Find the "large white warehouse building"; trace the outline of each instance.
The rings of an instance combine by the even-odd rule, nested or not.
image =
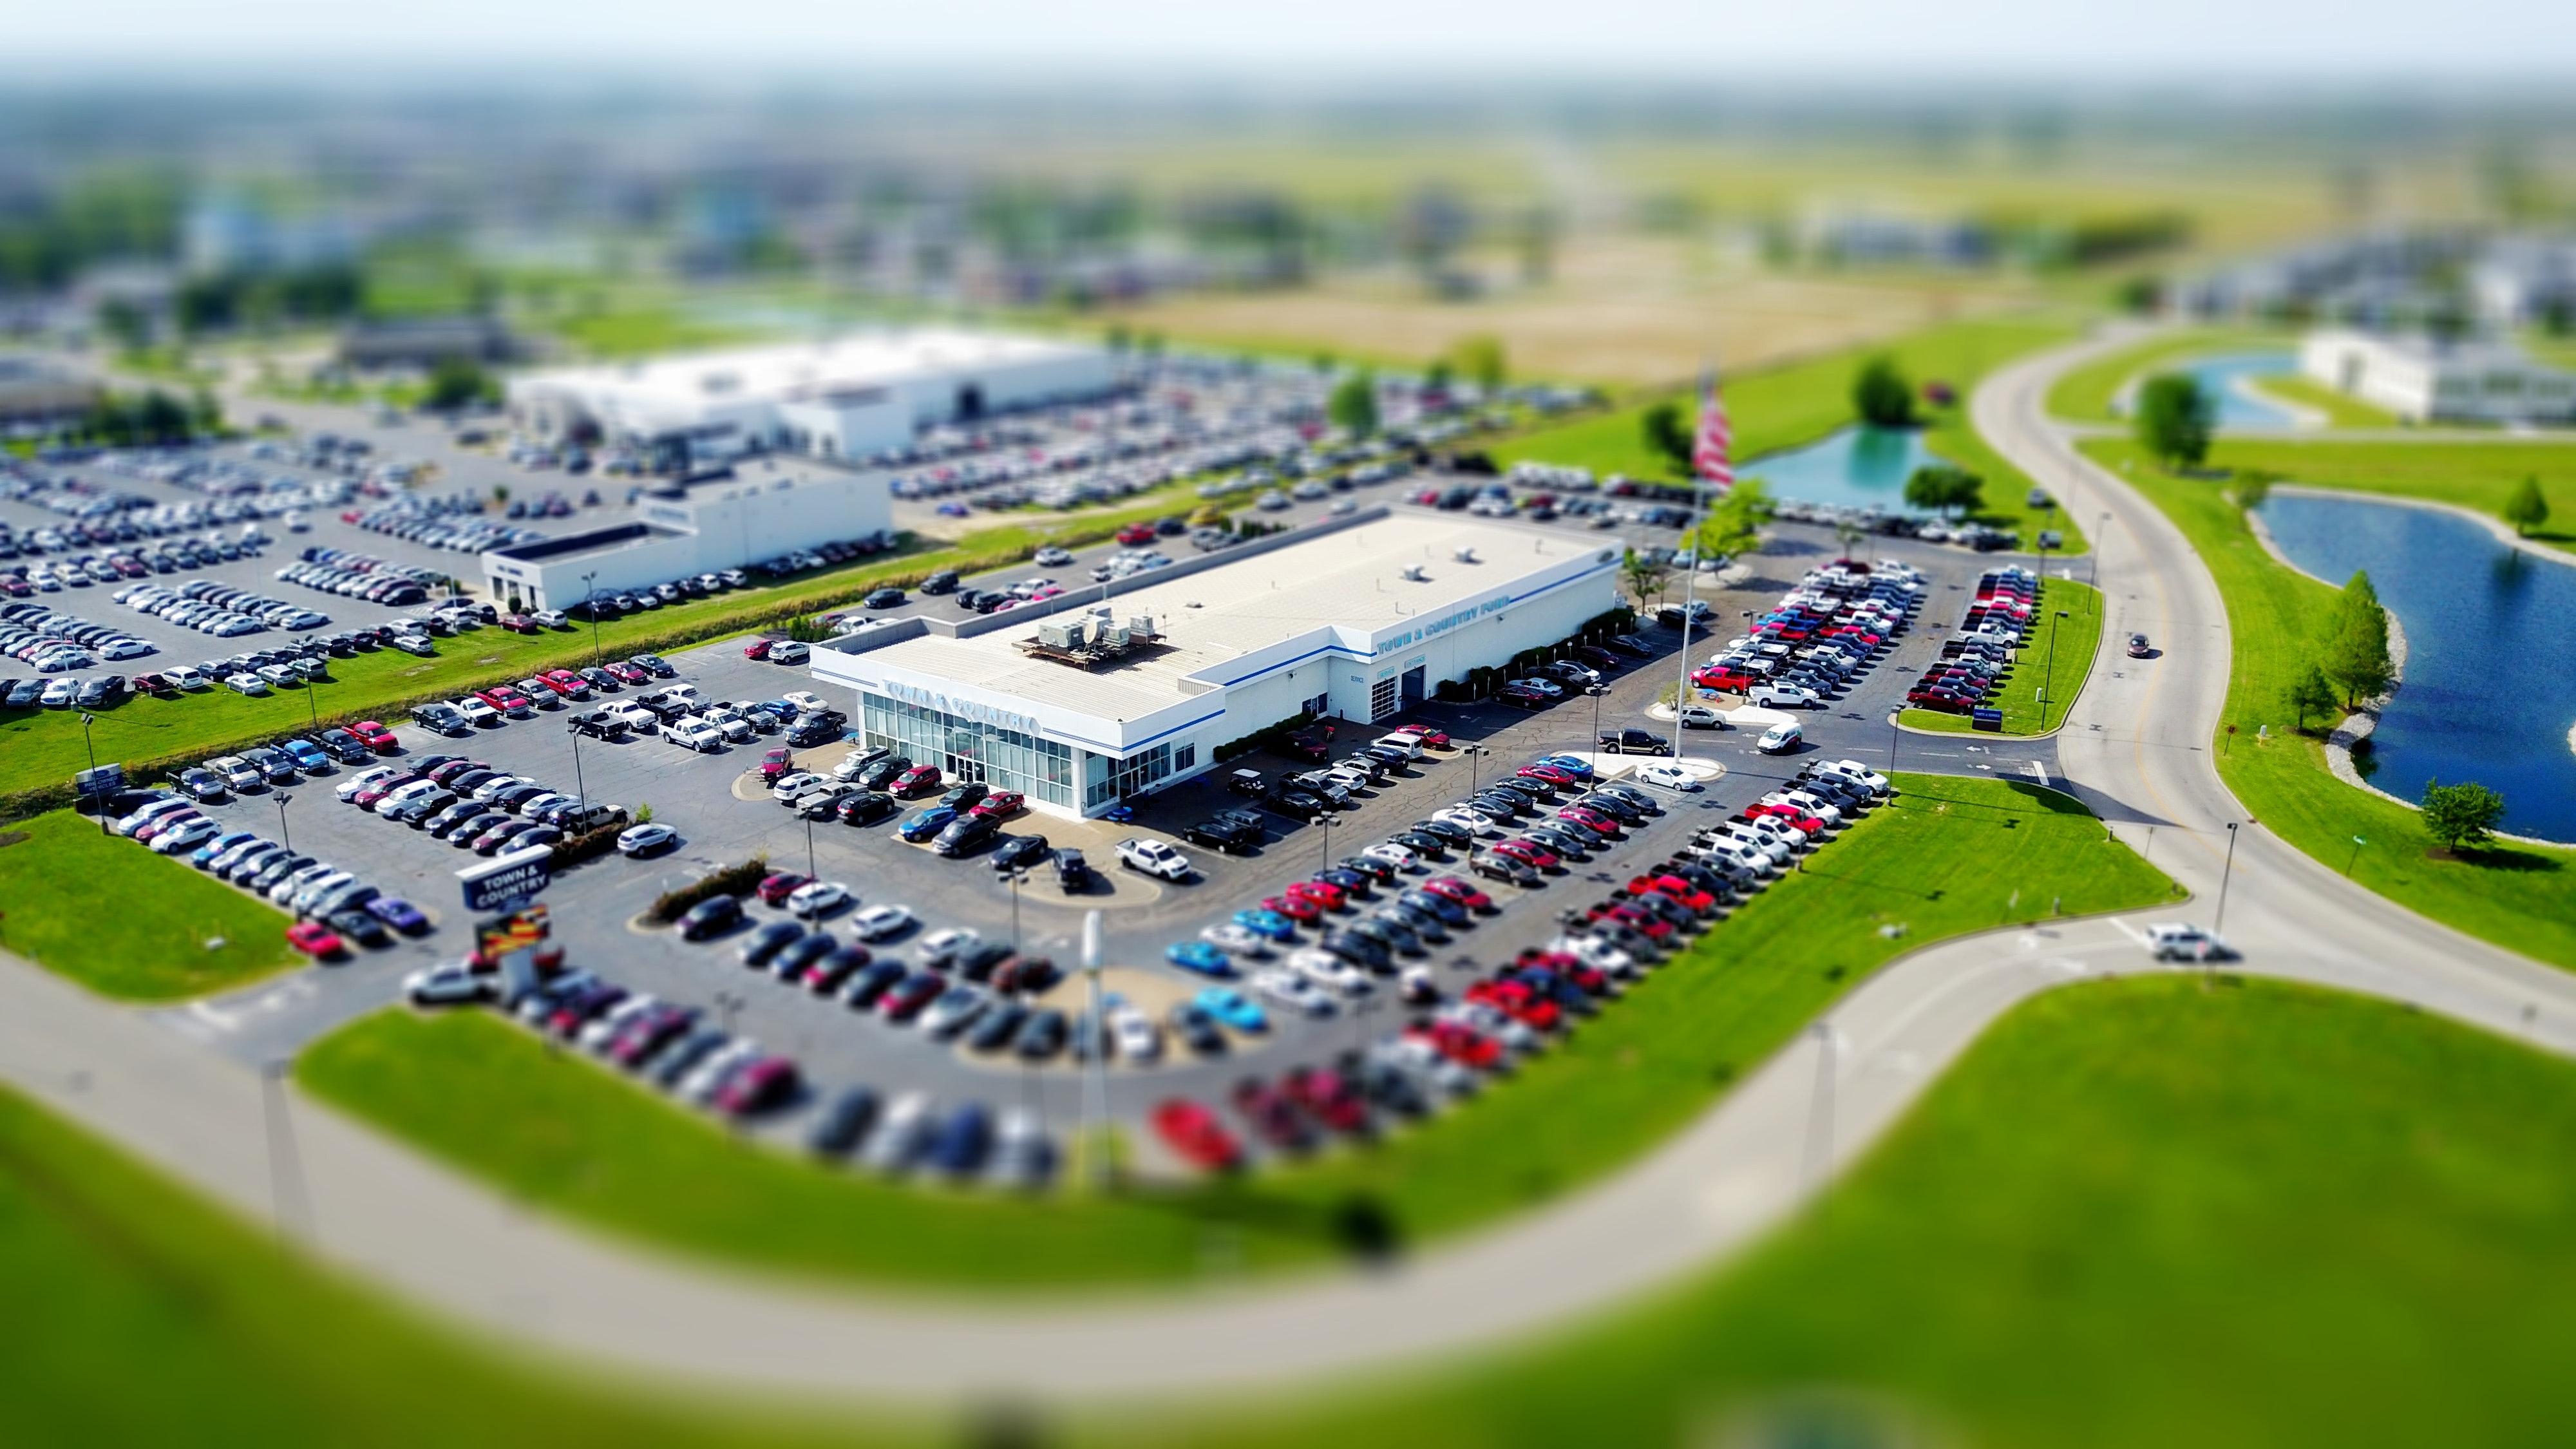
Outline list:
[[[892,527],[889,483],[882,472],[849,473],[834,469],[789,470],[755,464],[740,473],[649,487],[639,495],[630,519],[584,532],[487,551],[479,556],[491,597],[531,608],[569,609],[594,593],[610,595],[775,558],[830,542],[852,542],[881,534]]]
[[[1568,636],[1617,604],[1618,548],[1590,540],[1445,515],[1368,516],[1337,530],[1132,580],[1128,592],[1080,591],[1043,619],[1015,611],[957,624],[926,620],[816,650],[812,669],[819,686],[851,689],[864,739],[960,778],[1024,793],[1033,806],[1078,817],[1213,766],[1215,748],[1306,712],[1377,724],[1395,721],[1445,682]],[[1068,623],[1084,632],[1065,648]]]
[[[634,448],[665,469],[704,466],[762,452],[796,452],[829,459],[860,460],[909,443],[921,427],[980,419],[993,413],[1096,396],[1114,385],[1112,362],[1105,349],[1036,338],[950,329],[914,329],[850,335],[836,340],[679,355],[650,361],[539,371],[510,380],[506,397],[515,426],[541,440],[602,442]]]
[[[2544,366],[2510,345],[2488,342],[2439,343],[2429,339],[2330,329],[2310,334],[2301,345],[2300,369],[2308,377],[2379,407],[2408,422],[2453,421],[2507,425],[2576,422],[2576,375]]]

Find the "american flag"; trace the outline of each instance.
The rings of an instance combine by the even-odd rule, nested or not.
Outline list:
[[[1735,479],[1731,461],[1732,430],[1728,415],[1720,397],[1714,373],[1703,379],[1701,408],[1692,452],[1693,467],[1697,477],[1715,486],[1721,494],[1732,488]]]

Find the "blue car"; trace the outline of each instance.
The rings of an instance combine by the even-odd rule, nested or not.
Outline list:
[[[1574,775],[1578,780],[1591,780],[1595,773],[1591,764],[1581,756],[1572,754],[1555,754],[1541,757],[1536,763],[1553,766]]]
[[[1203,975],[1222,976],[1231,974],[1230,960],[1225,953],[1210,943],[1199,941],[1184,941],[1173,944],[1166,949],[1166,957],[1174,964]]]
[[[1268,1026],[1266,1016],[1260,1007],[1235,990],[1219,987],[1204,988],[1193,997],[1194,1004],[1226,1025],[1245,1032],[1264,1032]]]
[[[899,835],[907,842],[918,843],[931,839],[954,820],[958,814],[953,808],[945,806],[931,806],[918,812],[899,827]]]
[[[1131,821],[1134,813],[1132,807],[1123,803],[1111,806],[1097,817],[1108,822],[1123,823]]]
[[[390,897],[380,897],[368,902],[365,908],[392,929],[407,934],[417,934],[428,929],[430,923],[424,913],[407,901]]]
[[[1231,919],[1237,925],[1273,941],[1287,943],[1296,940],[1296,923],[1282,913],[1261,907],[1253,907],[1237,911]]]
[[[332,768],[330,756],[316,744],[302,739],[290,739],[280,744],[280,749],[289,756],[297,767],[307,773],[318,773]]]

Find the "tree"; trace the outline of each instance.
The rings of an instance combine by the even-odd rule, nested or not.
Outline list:
[[[1445,394],[1450,389],[1453,373],[1451,364],[1447,358],[1434,358],[1424,372],[1423,386],[1426,391]]]
[[[2322,660],[2322,671],[2345,689],[2347,706],[2386,692],[2394,672],[2388,641],[2386,614],[2365,571],[2356,573],[2342,591]]]
[[[2310,716],[2328,714],[2334,710],[2338,699],[2332,685],[2318,666],[2312,663],[2289,687],[2288,702],[2298,721],[2298,727],[2304,731]]]
[[[1913,388],[1891,357],[1882,354],[1868,358],[1855,376],[1852,388],[1852,402],[1863,422],[1873,427],[1900,428],[1911,426],[1915,422]]]
[[[1335,387],[1328,400],[1327,414],[1334,425],[1354,437],[1366,437],[1377,430],[1379,419],[1375,380],[1371,372],[1363,370],[1345,378]]]
[[[2241,510],[2258,511],[2268,499],[2271,487],[2278,475],[2267,470],[2255,469],[2242,469],[2237,471],[2230,495]]]
[[[2473,781],[2447,786],[2429,780],[2421,801],[2423,823],[2429,834],[2446,850],[2455,854],[2464,846],[2483,845],[2491,839],[2492,828],[2501,821],[2506,805],[2501,794]]]
[[[1679,403],[1668,400],[1650,405],[1640,417],[1641,439],[1646,450],[1663,461],[1674,474],[1686,480],[1694,477],[1692,432],[1683,423]]]
[[[2182,466],[2197,466],[2207,457],[2214,425],[2214,402],[2195,377],[2185,374],[2164,374],[2149,379],[2141,389],[2135,421],[2136,439],[2170,471]]]
[[[1702,522],[1685,540],[1697,559],[1713,557],[1732,558],[1755,549],[1760,542],[1759,526],[1770,517],[1771,503],[1763,483],[1749,479],[1739,483],[1712,504]]]
[[[1501,341],[1492,335],[1477,335],[1462,340],[1453,347],[1452,353],[1458,372],[1488,395],[1501,387],[1506,377],[1505,352]]]
[[[142,400],[131,409],[132,427],[138,441],[149,443],[170,443],[184,441],[193,435],[190,416],[186,407],[166,392],[157,388],[149,390]]]
[[[1622,579],[1641,606],[1650,593],[1660,599],[1669,578],[1670,568],[1630,547],[1624,554],[1621,567]]]
[[[454,411],[487,398],[495,392],[491,380],[481,367],[468,358],[450,356],[440,360],[432,367],[423,404],[434,411]]]
[[[1948,515],[1954,510],[1972,512],[1982,505],[1982,477],[1954,465],[1936,464],[1919,468],[1906,480],[1903,499],[1911,507],[1934,509]]]
[[[190,427],[193,433],[207,435],[219,433],[222,427],[222,410],[219,402],[211,390],[202,385],[193,389],[188,407]]]
[[[2504,519],[2515,527],[2518,536],[2527,535],[2530,530],[2546,522],[2551,512],[2534,476],[2528,476],[2506,502],[2503,509]]]

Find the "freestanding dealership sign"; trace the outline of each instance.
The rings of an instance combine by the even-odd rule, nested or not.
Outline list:
[[[478,913],[515,910],[523,906],[550,883],[551,846],[540,845],[502,852],[490,860],[455,872],[462,886],[463,904],[468,911]]]

